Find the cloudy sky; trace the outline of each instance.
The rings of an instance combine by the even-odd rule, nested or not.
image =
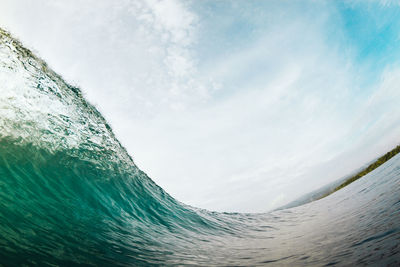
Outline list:
[[[389,150],[400,142],[400,6],[394,1],[186,1],[93,0],[0,0],[0,24],[46,61],[69,82],[80,87],[90,102],[96,105],[110,123],[119,139],[133,157],[136,164],[171,195],[184,203],[212,210],[258,212],[275,208],[341,177]]]

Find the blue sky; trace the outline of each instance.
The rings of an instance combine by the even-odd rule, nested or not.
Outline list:
[[[146,172],[171,195],[190,205],[220,211],[243,211],[258,212],[272,209],[343,176],[390,149],[400,142],[400,115],[398,104],[400,97],[399,39],[400,7],[396,2],[386,1],[205,1],[108,0],[64,1],[0,0],[0,26],[9,30],[43,58],[68,81],[81,87],[87,98],[96,105],[110,123],[119,139],[125,145],[139,167]]]
[[[389,64],[398,64],[395,59],[399,54],[399,18],[398,20],[399,9],[398,5],[383,5],[378,2],[371,2],[367,4],[360,2],[356,4],[344,4],[337,1],[337,5],[343,21],[343,30],[345,34],[345,38],[343,42],[343,46],[350,46],[354,51],[356,64],[365,65],[371,76],[375,78],[380,76],[385,67]]]

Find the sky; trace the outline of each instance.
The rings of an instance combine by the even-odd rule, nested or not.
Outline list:
[[[215,211],[262,212],[276,208],[350,173],[396,146],[400,141],[400,6],[394,1],[265,1],[91,0],[0,0],[0,27],[5,28],[43,59],[68,82],[81,88],[86,98],[100,110],[138,166],[173,197],[186,204]]]

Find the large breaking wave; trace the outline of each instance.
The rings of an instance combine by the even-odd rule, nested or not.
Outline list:
[[[78,265],[91,266],[186,265],[265,265],[269,263],[281,265],[370,264],[400,264],[400,156],[395,157],[362,179],[326,198],[299,207],[260,214],[218,213],[197,209],[178,202],[159,187],[143,172],[137,168],[132,159],[116,139],[107,123],[98,111],[83,98],[79,89],[69,85],[43,62],[4,31],[0,29],[0,265],[11,266],[17,265],[62,266]]]

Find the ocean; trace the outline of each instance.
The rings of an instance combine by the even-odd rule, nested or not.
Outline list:
[[[211,212],[180,203],[158,186],[136,166],[132,158],[114,136],[111,128],[97,109],[85,100],[79,88],[69,85],[44,62],[25,48],[7,32],[0,30],[0,266],[7,266],[209,266],[348,266],[353,265],[400,266],[400,155],[396,156],[364,177],[327,197],[296,207],[257,214]]]

